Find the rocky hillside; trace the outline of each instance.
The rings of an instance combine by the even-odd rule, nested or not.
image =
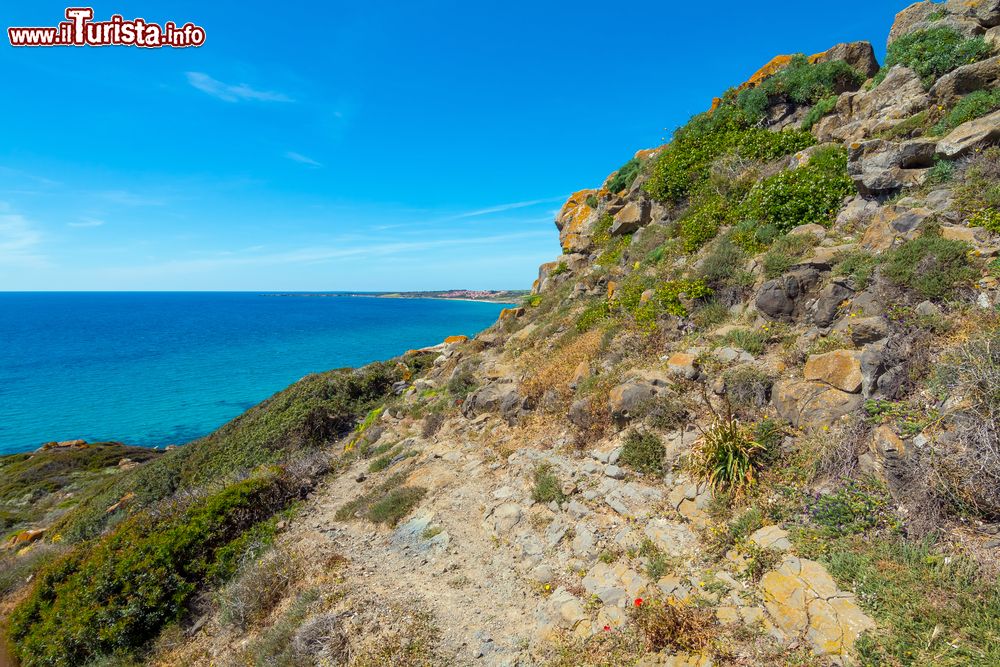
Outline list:
[[[918,3],[900,13],[890,32],[886,63],[878,64],[868,43],[841,44],[817,55],[779,56],[678,130],[668,145],[640,151],[600,186],[573,194],[556,218],[564,254],[541,267],[530,297],[473,340],[460,337],[388,362],[308,377],[208,437],[152,459],[106,471],[105,479],[35,516],[30,540],[15,534],[5,557],[9,644],[24,666],[49,665],[665,665],[1000,665],[1000,134],[1000,1],[952,0]]]

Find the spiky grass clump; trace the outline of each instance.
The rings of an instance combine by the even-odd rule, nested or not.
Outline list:
[[[705,432],[702,442],[696,449],[693,461],[694,472],[701,478],[706,481],[717,491],[741,492],[754,483],[756,479],[756,472],[765,449],[753,436],[752,431],[734,419],[720,419]]]

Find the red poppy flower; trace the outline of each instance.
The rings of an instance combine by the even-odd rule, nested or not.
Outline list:
[[[609,625],[605,625],[603,628],[603,630],[606,632],[611,630],[609,629],[611,629]]]
[[[643,599],[641,598],[636,598],[634,602],[635,607],[640,607],[643,603]]]

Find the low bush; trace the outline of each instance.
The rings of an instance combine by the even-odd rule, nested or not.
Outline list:
[[[650,538],[645,538],[642,542],[638,551],[638,555],[646,559],[646,573],[649,579],[654,583],[671,572],[673,570],[671,560]]]
[[[776,239],[762,261],[765,277],[771,279],[781,276],[793,266],[813,248],[819,242],[813,234],[803,233],[805,234],[787,234]]]
[[[225,625],[231,626],[243,631],[265,619],[281,600],[291,584],[296,580],[299,570],[299,563],[286,553],[276,551],[267,555],[262,559],[246,563],[232,580],[220,590],[217,596],[221,622]]]
[[[218,559],[220,550],[248,529],[283,507],[298,489],[277,470],[270,469],[198,501],[185,510],[158,518],[140,512],[123,521],[110,536],[95,544],[81,545],[42,570],[31,593],[12,613],[9,634],[22,666],[83,664],[98,656],[134,652],[155,636],[165,624],[179,620],[189,600],[205,582]]]
[[[665,601],[654,599],[647,599],[642,601],[641,605],[632,607],[630,615],[632,620],[641,631],[651,652],[661,651],[668,649],[683,651],[700,651],[706,648],[717,632],[715,616],[711,609],[699,607],[687,602],[679,602],[669,599]]]
[[[743,541],[755,532],[764,526],[764,515],[757,507],[750,507],[724,523],[712,529],[707,547],[710,555],[715,558],[721,558],[736,544]]]
[[[991,48],[982,37],[966,38],[951,27],[938,27],[914,32],[896,39],[889,45],[883,66],[875,78],[876,85],[882,81],[893,66],[900,64],[910,68],[920,76],[925,88],[929,89],[938,78],[960,66],[981,60],[991,54]]]
[[[970,93],[957,102],[947,113],[932,129],[932,133],[936,135],[943,135],[964,123],[985,116],[1000,108],[1000,89],[979,90]]]
[[[727,333],[723,340],[728,344],[734,347],[741,349],[754,355],[760,355],[764,353],[771,338],[771,332],[766,328],[753,329],[743,328],[737,328]]]
[[[830,147],[817,151],[804,166],[795,169],[783,171],[759,183],[750,191],[739,212],[740,219],[751,221],[758,225],[769,225],[781,232],[786,232],[799,225],[810,224],[828,225],[840,210],[844,198],[855,191],[853,182],[847,172],[847,155],[845,149],[838,147]]]
[[[740,92],[736,98],[736,102],[750,117],[761,118],[769,105],[777,99],[787,100],[799,104],[816,104],[828,99],[835,94],[859,87],[864,80],[863,76],[846,62],[841,60],[818,63],[812,63],[802,54],[793,57],[786,66],[754,87]]]
[[[962,287],[971,281],[976,275],[968,255],[971,249],[967,243],[930,234],[926,234],[918,238],[908,241],[896,249],[886,254],[882,271],[884,276],[899,286],[912,291],[924,299],[943,300],[953,296]]]
[[[688,422],[688,410],[683,401],[674,396],[660,396],[652,399],[641,409],[645,414],[644,418],[650,427],[664,431],[676,429]]]
[[[739,494],[755,482],[757,470],[761,462],[764,448],[754,440],[751,430],[734,419],[719,419],[704,432],[702,441],[695,450],[692,459],[692,465],[696,475],[707,482],[716,490]]]
[[[374,488],[340,508],[334,516],[339,521],[345,521],[357,518],[363,518],[376,523],[385,523],[394,526],[425,496],[427,490],[420,487],[405,487],[406,473],[397,473]]]
[[[854,534],[862,534],[879,529],[895,529],[899,525],[892,512],[891,500],[884,485],[870,478],[860,481],[852,481],[835,493],[819,496],[809,509],[812,521],[818,525],[823,536],[829,538]]]
[[[575,326],[578,332],[583,333],[588,331],[599,323],[607,319],[610,314],[610,309],[606,300],[602,299],[589,304],[577,319]]]
[[[803,130],[807,131],[811,130],[816,123],[835,109],[838,98],[836,95],[831,95],[816,102],[803,119],[801,126]]]
[[[641,160],[637,158],[633,158],[624,164],[615,174],[610,180],[607,187],[610,192],[619,193],[629,188],[635,180],[641,171],[643,164]]]
[[[533,499],[537,502],[544,503],[554,502],[561,503],[565,501],[566,497],[562,490],[562,483],[554,473],[550,464],[543,463],[538,465],[535,469],[534,474],[534,486],[532,494]]]
[[[879,263],[879,259],[869,252],[858,250],[837,254],[836,263],[833,268],[834,275],[851,277],[856,290],[863,290],[867,288]]]
[[[632,430],[626,436],[619,461],[637,471],[650,474],[662,475],[664,470],[666,450],[661,439],[653,433]]]
[[[762,547],[753,542],[748,542],[743,545],[743,550],[746,557],[745,566],[742,576],[752,583],[759,583],[764,574],[773,570],[779,566],[782,560],[782,553],[774,549]]]
[[[774,378],[763,369],[753,364],[745,364],[727,371],[723,375],[725,385],[726,395],[734,406],[756,411],[767,406],[770,400],[771,389],[774,383]]]
[[[746,256],[743,250],[735,244],[727,236],[720,239],[712,248],[710,253],[703,259],[698,268],[698,275],[711,287],[718,288],[733,282],[746,260]]]
[[[945,420],[955,435],[950,446],[941,446],[936,457],[937,468],[948,488],[950,497],[958,500],[965,509],[994,518],[1000,517],[1000,331],[995,329],[978,335],[946,354],[937,368],[937,383],[944,396],[962,396],[962,406],[948,414]]]
[[[597,220],[591,233],[591,241],[595,248],[602,249],[609,245],[612,239],[610,231],[614,223],[614,217],[609,214],[604,214]]]
[[[994,216],[993,211],[1000,211],[1000,147],[992,147],[970,157],[958,174],[958,183],[955,189],[955,208],[967,218],[976,218],[978,223],[982,224]]]

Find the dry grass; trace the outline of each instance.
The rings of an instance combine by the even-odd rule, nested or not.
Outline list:
[[[706,649],[716,632],[716,620],[712,610],[693,606],[687,603],[671,600],[645,600],[640,607],[634,607],[632,611],[632,620],[642,632],[648,649],[655,651],[670,649],[696,652]]]
[[[573,391],[569,385],[581,363],[588,363],[596,356],[601,344],[602,331],[594,330],[573,337],[552,351],[542,351],[522,356],[522,362],[527,374],[522,384],[522,392],[526,397],[538,399],[549,390],[555,390],[563,402],[568,401]]]

